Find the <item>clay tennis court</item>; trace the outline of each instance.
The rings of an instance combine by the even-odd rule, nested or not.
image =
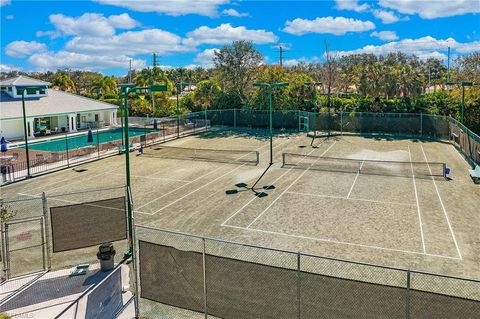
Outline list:
[[[318,137],[314,140],[302,133],[276,135],[273,142],[274,164],[266,171],[269,165],[269,144],[264,131],[246,135],[238,131],[214,130],[148,148],[144,154],[131,153],[131,176],[136,224],[216,238],[358,261],[475,278],[479,276],[478,259],[480,250],[478,205],[480,193],[468,176],[468,164],[451,144],[421,140],[352,136]],[[121,185],[125,183],[123,156],[115,156],[96,162],[82,165],[83,171],[69,169],[46,175],[2,188],[2,198],[38,196],[43,192],[48,195]],[[451,170],[448,180],[443,177],[438,164],[445,163]],[[191,149],[234,150],[239,152],[219,153],[215,151],[194,153]],[[298,154],[292,157],[286,156],[287,165],[283,165],[283,153]],[[261,177],[254,189],[249,188]],[[342,159],[355,160],[342,164]],[[73,194],[69,199],[75,201]]]

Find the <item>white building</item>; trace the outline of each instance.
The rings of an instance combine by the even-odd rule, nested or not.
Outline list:
[[[10,139],[24,138],[22,102],[22,89],[26,88],[25,93],[25,102],[27,125],[27,133],[30,139],[40,135],[45,135],[63,132],[74,132],[80,129],[117,125],[117,112],[118,106],[69,93],[49,88],[50,83],[38,80],[23,75],[0,81],[0,135]],[[33,85],[36,89],[30,89]]]

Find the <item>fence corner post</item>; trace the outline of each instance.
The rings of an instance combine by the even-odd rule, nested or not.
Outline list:
[[[410,319],[410,296],[411,278],[411,274],[410,270],[407,270],[407,278],[406,301],[406,319]]]
[[[299,251],[297,254],[297,318],[300,319],[301,319],[302,315],[301,314],[301,255]]]
[[[47,265],[47,270],[50,271],[51,269],[51,258],[50,243],[49,224],[50,226],[49,220],[48,207],[47,198],[45,192],[42,192],[42,206],[44,219],[45,235],[45,241]]]
[[[205,319],[209,318],[208,317],[207,298],[207,291],[206,272],[206,247],[205,238],[202,238],[203,250],[202,248],[203,253],[202,254],[203,274],[203,279],[204,299],[204,303]]]

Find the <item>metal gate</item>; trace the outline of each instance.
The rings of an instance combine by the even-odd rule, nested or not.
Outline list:
[[[46,237],[45,220],[43,216],[13,220],[2,223],[2,239],[3,245],[2,258],[4,273],[2,277],[6,280],[17,277],[47,270]]]

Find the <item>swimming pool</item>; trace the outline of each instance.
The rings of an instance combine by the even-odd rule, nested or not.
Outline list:
[[[97,136],[97,131],[93,129],[93,142],[87,142],[87,132],[77,135],[65,137],[65,135],[44,141],[34,142],[29,142],[29,149],[33,150],[53,152],[59,152],[66,151],[68,144],[68,150],[76,149],[88,146],[95,146],[95,145],[113,141],[117,141],[122,140],[122,128],[114,128],[112,129],[99,131]],[[129,137],[133,137],[156,131],[152,129],[129,127]],[[24,149],[24,145],[20,147]]]

